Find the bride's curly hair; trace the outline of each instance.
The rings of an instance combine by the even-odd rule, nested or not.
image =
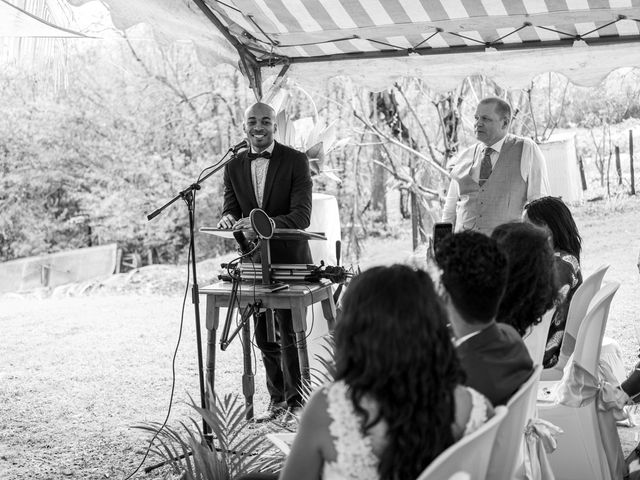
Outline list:
[[[386,445],[380,456],[379,471],[380,480],[395,480],[415,478],[444,450],[454,442],[452,427],[455,420],[454,389],[465,380],[448,331],[446,312],[427,273],[400,264],[388,267],[376,267],[362,273],[352,281],[345,295],[342,314],[337,324],[335,335],[336,380],[342,380],[348,385],[353,405],[362,418],[363,435],[381,420],[387,425]],[[373,419],[361,405],[364,397],[374,400],[380,412]]]

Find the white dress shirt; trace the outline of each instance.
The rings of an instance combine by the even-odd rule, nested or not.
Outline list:
[[[482,329],[463,336],[459,338],[454,339],[454,345],[456,348],[468,340],[477,335],[483,331],[483,329]]]
[[[528,138],[524,138],[520,169],[522,178],[527,185],[527,202],[549,195],[549,189],[546,165],[543,155],[537,144]],[[452,223],[456,232],[473,226],[456,225],[456,206],[460,196],[459,184],[456,180],[451,179],[442,214],[442,222]],[[470,173],[471,177],[477,182],[479,178],[481,162],[484,155],[485,147],[478,149],[475,144],[462,151],[456,162],[466,161],[470,157],[474,157]],[[506,137],[506,136],[489,146],[493,150],[490,155],[493,170],[497,162]]]
[[[264,195],[264,190],[266,179],[266,175],[269,167],[270,159],[259,157],[258,158],[251,160],[251,175],[254,191],[258,205],[261,209],[263,206],[262,204]],[[272,154],[274,147],[274,142],[272,142],[270,146],[263,151]],[[251,146],[251,151],[254,153],[258,153]]]

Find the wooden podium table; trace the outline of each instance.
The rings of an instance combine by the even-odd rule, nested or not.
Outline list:
[[[329,331],[332,331],[335,323],[336,311],[333,299],[332,283],[324,279],[320,283],[290,283],[289,288],[274,292],[267,291],[259,284],[254,285],[249,283],[242,283],[238,291],[238,298],[241,308],[258,301],[262,302],[262,308],[269,309],[289,309],[292,313],[293,330],[295,334],[302,381],[310,382],[309,363],[307,349],[306,334],[307,324],[307,307],[321,301],[323,313],[328,324]],[[208,392],[214,392],[216,335],[220,320],[220,308],[228,307],[232,286],[231,282],[219,282],[200,289],[199,293],[206,296],[207,356],[205,370]],[[253,394],[255,390],[251,361],[247,362],[247,354],[250,358],[251,349],[247,342],[243,342],[245,350],[245,372],[243,376],[243,391],[247,407],[247,418],[251,418],[253,414]],[[244,327],[245,338],[248,338],[249,320]]]

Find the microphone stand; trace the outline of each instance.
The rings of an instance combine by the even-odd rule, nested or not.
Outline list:
[[[195,224],[194,216],[195,204],[195,191],[201,189],[200,184],[224,167],[234,159],[236,159],[237,149],[231,147],[225,156],[231,153],[231,156],[225,160],[224,158],[206,175],[180,192],[173,198],[147,216],[147,220],[150,221],[179,199],[183,199],[187,206],[189,218],[189,231],[190,237],[189,248],[191,261],[192,279],[192,302],[194,305],[198,362],[199,382],[201,408],[207,409],[204,377],[203,370],[203,362],[199,303],[199,290],[197,280],[195,246],[194,236]],[[210,429],[203,417],[202,423],[204,436],[210,446],[212,442],[210,435]]]

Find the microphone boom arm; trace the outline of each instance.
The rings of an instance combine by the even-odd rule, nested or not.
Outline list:
[[[165,209],[176,201],[181,198],[186,199],[192,192],[201,188],[200,185],[211,176],[223,168],[235,158],[236,158],[236,152],[231,148],[227,153],[232,153],[232,155],[225,159],[224,157],[218,164],[213,167],[210,172],[180,192],[173,198],[163,205],[148,215],[146,220],[150,221],[158,215]]]

